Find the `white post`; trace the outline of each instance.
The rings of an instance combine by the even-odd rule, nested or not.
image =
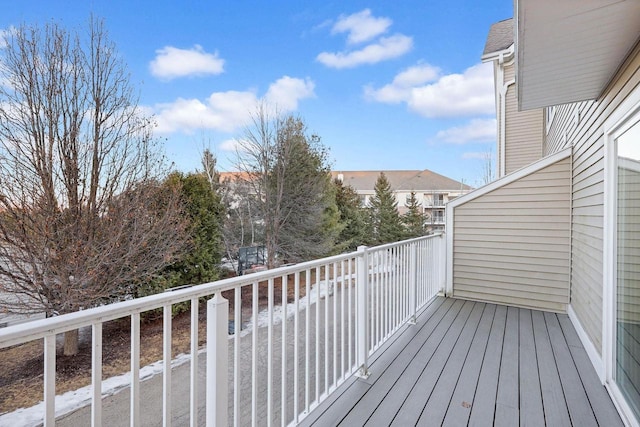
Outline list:
[[[358,371],[356,375],[362,378],[369,377],[368,364],[369,337],[370,333],[368,295],[369,281],[368,254],[366,246],[358,246],[359,255],[357,263],[356,276],[356,320],[357,348],[357,361]]]
[[[417,288],[418,284],[417,275],[418,266],[417,261],[417,243],[412,241],[410,248],[410,264],[409,275],[410,279],[409,296],[409,306],[411,315],[408,321],[409,324],[416,324],[417,304]]]
[[[44,422],[44,427],[53,427],[55,424],[55,385],[56,363],[56,335],[48,335],[44,337],[44,403],[45,407]]]
[[[453,263],[452,251],[448,252],[448,246],[447,248],[448,241],[445,237],[445,233],[440,234],[440,240],[439,245],[440,247],[438,267],[439,275],[438,274],[439,282],[438,280],[439,289],[446,289],[447,283],[447,257],[449,253],[452,258],[449,262]],[[452,288],[450,292],[452,296]]]
[[[222,297],[221,292],[217,292],[214,297],[207,302],[207,359],[206,372],[207,376],[206,383],[206,427],[228,426],[228,318],[229,306],[228,301]]]
[[[102,323],[95,322],[92,326],[92,344],[93,348],[92,355],[92,402],[91,406],[92,414],[92,426],[94,427],[102,425],[102,397],[101,393],[102,387],[102,355],[103,351],[102,342]]]

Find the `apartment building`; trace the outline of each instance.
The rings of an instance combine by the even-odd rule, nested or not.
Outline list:
[[[385,174],[395,195],[400,214],[404,214],[407,210],[406,205],[413,191],[422,207],[430,231],[444,231],[446,217],[445,213],[446,203],[472,190],[470,186],[429,170],[387,170],[365,171],[333,171],[332,176],[347,185],[351,186],[360,196],[363,206],[368,206],[370,200],[375,194],[375,184],[381,173]]]

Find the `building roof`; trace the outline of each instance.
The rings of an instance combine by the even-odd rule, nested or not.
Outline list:
[[[365,191],[373,191],[377,180],[381,172],[385,173],[393,191],[414,191],[418,192],[441,191],[468,191],[472,189],[470,186],[436,173],[426,169],[424,170],[396,170],[390,171],[386,170],[366,171],[332,171],[333,178],[337,178],[342,174],[342,180],[345,185],[349,185],[356,190]]]
[[[233,172],[219,172],[219,178],[220,182],[229,181],[235,181],[240,179],[245,180],[249,180],[251,175],[247,172],[239,172],[235,171]]]
[[[483,52],[483,56],[504,50],[510,47],[514,42],[514,34],[513,17],[505,20],[494,23],[490,28]]]

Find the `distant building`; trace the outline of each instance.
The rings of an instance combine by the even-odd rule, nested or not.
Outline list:
[[[359,194],[363,206],[368,206],[371,198],[375,193],[374,186],[381,172],[385,174],[395,194],[400,214],[407,212],[406,204],[410,197],[411,192],[415,192],[417,200],[421,203],[430,231],[445,230],[445,206],[447,202],[472,190],[470,186],[426,169],[424,170],[344,171],[332,171],[332,177],[341,181],[346,185],[350,186]]]

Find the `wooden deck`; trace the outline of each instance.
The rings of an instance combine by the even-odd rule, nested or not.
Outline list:
[[[411,325],[397,334],[393,342],[377,352],[370,368],[369,379],[352,378],[306,418],[301,425],[384,426],[388,425],[473,426],[618,426],[623,424],[605,389],[601,384],[567,315],[439,297],[420,316],[416,325]]]

